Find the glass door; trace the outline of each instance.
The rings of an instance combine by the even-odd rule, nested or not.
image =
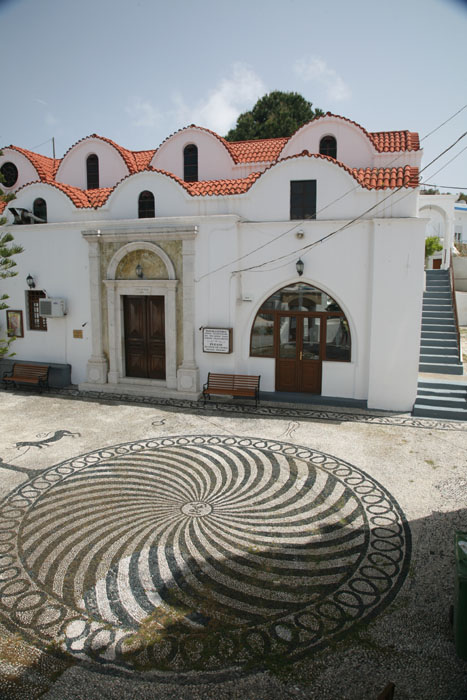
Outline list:
[[[322,320],[319,315],[303,314],[279,314],[277,326],[276,365],[276,390],[280,391],[321,393],[321,376],[322,354],[321,349],[322,339],[321,326]]]

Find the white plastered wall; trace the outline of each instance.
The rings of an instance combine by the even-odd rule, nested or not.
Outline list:
[[[175,134],[165,141],[156,152],[151,162],[153,168],[166,170],[183,179],[184,175],[184,168],[183,151],[186,146],[192,144],[196,145],[198,149],[198,180],[229,179],[234,177],[233,168],[234,164],[229,153],[220,140],[208,132],[200,129],[192,128],[187,128]]]
[[[89,155],[96,154],[99,160],[99,187],[112,187],[129,174],[128,167],[117,149],[107,142],[101,139],[92,137],[83,140],[71,148],[62,161],[56,175],[56,181],[67,184],[87,190],[87,179],[86,160]]]

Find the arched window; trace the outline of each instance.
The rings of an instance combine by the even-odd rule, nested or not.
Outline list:
[[[347,362],[351,360],[351,342],[349,325],[344,313],[338,303],[325,292],[313,286],[303,283],[295,283],[287,286],[279,290],[263,302],[255,318],[251,332],[250,355],[258,357],[285,357],[287,351],[296,352],[296,339],[302,342],[303,355],[307,353],[310,357],[314,353],[321,361],[342,361]],[[295,334],[297,328],[301,328],[298,339]],[[289,345],[283,341],[286,332]]]
[[[320,154],[329,156],[335,159],[337,158],[337,144],[336,139],[332,136],[326,136],[321,139],[320,143],[319,152]]]
[[[14,186],[18,178],[18,170],[15,164],[11,162],[5,162],[0,169],[3,179],[0,184],[4,184],[5,187],[9,188]]]
[[[33,212],[34,216],[41,220],[39,221],[35,220],[34,224],[35,223],[47,223],[47,206],[46,201],[42,198],[38,198],[34,200],[33,207]]]
[[[92,154],[87,157],[86,163],[87,181],[87,189],[99,189],[99,166],[98,155]]]
[[[151,218],[155,216],[155,201],[154,196],[152,192],[146,190],[141,192],[138,199],[138,218]]]
[[[198,149],[196,145],[190,144],[185,147],[183,152],[184,160],[184,180],[187,182],[193,182],[198,181]]]

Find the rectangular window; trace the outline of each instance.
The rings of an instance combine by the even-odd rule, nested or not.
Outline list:
[[[293,220],[316,219],[316,180],[290,181],[290,218]]]
[[[39,299],[47,297],[44,291],[38,290],[31,290],[27,292],[28,312],[28,320],[29,330],[36,330],[47,331],[47,320],[39,315]]]

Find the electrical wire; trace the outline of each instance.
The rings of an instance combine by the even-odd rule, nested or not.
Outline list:
[[[305,221],[300,221],[284,232],[251,251],[221,266],[202,275],[195,280],[196,283],[238,262],[281,239],[284,236],[292,232],[294,229],[303,225]],[[334,204],[340,201],[361,187],[358,183],[347,191],[324,206],[317,210],[315,216],[318,215]],[[441,128],[461,112],[467,108],[467,103],[448,118],[440,124],[422,138],[420,142],[422,142]],[[386,167],[390,167],[399,157],[397,154],[392,160],[387,163]],[[435,161],[431,161],[428,165],[418,172],[421,173]],[[389,196],[396,194],[398,190],[394,190]],[[445,153],[441,153],[440,157]]]
[[[295,250],[294,254],[310,250],[353,225],[360,220],[367,214],[374,209],[381,206],[385,201],[394,196],[404,188],[402,184],[381,200],[367,209],[359,215],[350,221],[345,223],[340,227],[324,236],[320,239]],[[250,271],[292,256],[291,252],[285,254],[259,264],[238,270],[234,270],[231,274],[238,274],[242,272]],[[424,171],[461,141],[467,134],[465,131],[458,139],[445,149],[420,171],[420,173]],[[400,201],[412,192],[408,192],[402,197],[398,199],[396,203]],[[437,171],[438,172],[448,165],[450,161]]]
[[[466,104],[462,107],[441,124],[434,129],[423,137],[420,141],[420,143],[433,134],[454,118],[456,116],[460,113],[465,109],[467,108],[467,104]]]

